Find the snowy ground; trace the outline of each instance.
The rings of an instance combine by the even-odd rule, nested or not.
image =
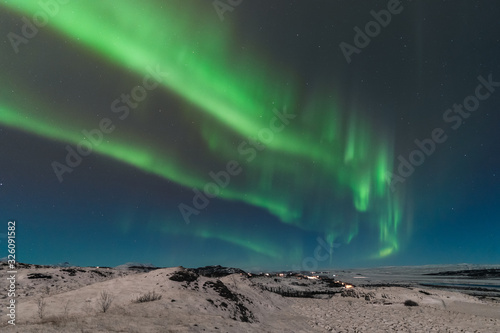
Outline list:
[[[1,332],[216,332],[500,332],[500,304],[495,297],[480,298],[451,290],[443,290],[420,286],[416,271],[399,269],[400,275],[396,274],[396,269],[364,270],[338,272],[337,279],[354,284],[354,288],[330,287],[321,280],[299,279],[295,277],[249,277],[245,274],[237,273],[221,277],[202,276],[181,267],[150,270],[139,270],[82,267],[54,268],[29,265],[18,269],[16,293],[16,326],[8,324],[7,306],[10,299],[4,291],[0,297]],[[309,298],[285,297],[263,289],[277,288],[331,293]],[[135,302],[138,298],[154,291],[161,298],[148,302]],[[112,297],[110,308],[103,313],[102,291]],[[7,266],[1,266],[2,290],[7,287]],[[419,306],[404,306],[406,300],[415,301]],[[495,278],[477,284],[495,284]]]

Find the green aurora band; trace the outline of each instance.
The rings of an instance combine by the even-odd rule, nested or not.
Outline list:
[[[335,240],[348,243],[358,234],[360,221],[368,221],[380,231],[378,249],[373,257],[384,257],[398,250],[403,214],[402,193],[392,194],[387,186],[386,173],[392,169],[393,154],[392,139],[375,131],[367,119],[354,106],[344,111],[328,97],[332,92],[316,92],[303,99],[299,99],[299,81],[284,68],[268,65],[258,51],[243,53],[231,47],[234,37],[231,33],[234,29],[227,20],[222,24],[215,15],[206,15],[187,1],[162,2],[162,10],[152,2],[141,3],[140,10],[134,1],[120,1],[119,6],[109,1],[72,1],[65,5],[60,5],[58,14],[50,17],[47,27],[91,50],[112,64],[134,72],[140,77],[148,74],[147,67],[159,68],[167,74],[161,83],[166,92],[174,93],[190,105],[184,117],[201,119],[196,130],[202,138],[196,142],[210,159],[217,161],[212,169],[195,165],[190,158],[177,153],[173,142],[160,144],[145,136],[138,125],[129,138],[114,132],[107,142],[94,147],[94,151],[190,188],[202,189],[209,180],[208,173],[233,159],[241,161],[243,172],[218,194],[220,198],[239,201],[266,209],[286,224],[306,230],[322,232],[331,245]],[[78,122],[69,122],[63,112],[56,112],[40,101],[0,103],[0,123],[50,139],[75,145],[82,140],[81,129],[96,127],[90,118],[81,117]],[[252,241],[244,241],[245,235],[237,235],[205,227],[197,229],[176,227],[177,221],[163,221],[158,229],[171,234],[193,234],[198,237],[220,239],[275,258],[284,256],[271,242],[259,243],[257,234]],[[255,136],[264,128],[268,128],[275,108],[281,110],[285,108],[296,116],[282,132],[277,133],[253,161],[247,162],[238,155],[238,144]],[[2,5],[30,18],[41,9],[37,1],[3,1]],[[317,198],[313,206],[305,203],[304,196]],[[147,116],[147,109],[143,115],[132,114],[130,122]],[[51,116],[40,116],[38,109]],[[203,26],[203,31],[192,28]],[[140,25],[134,24],[142,17]],[[346,209],[346,202],[353,207]],[[327,198],[332,204],[324,204]],[[298,259],[301,253],[293,255]]]

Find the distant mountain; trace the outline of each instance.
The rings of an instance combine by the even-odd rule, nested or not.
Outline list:
[[[59,263],[51,266],[58,267],[65,267],[63,268],[74,266],[72,265],[68,262],[61,262],[63,263]]]
[[[159,269],[160,268],[150,263],[126,262],[128,263],[126,263],[115,267],[116,269],[127,270],[138,270],[149,271],[157,269]]]
[[[436,276],[462,276],[477,279],[483,279],[500,278],[500,269],[472,269],[470,270],[448,271],[433,273],[428,273],[423,275]]]

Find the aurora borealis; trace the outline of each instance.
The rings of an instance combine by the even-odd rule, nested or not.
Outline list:
[[[70,262],[79,265],[117,265],[128,261],[151,262],[159,266],[220,264],[245,268],[302,268],[306,258],[312,257],[319,240],[329,259],[317,263],[319,267],[478,261],[491,262],[499,259],[498,239],[480,229],[498,230],[499,211],[495,206],[499,160],[495,154],[500,95],[492,94],[470,120],[471,127],[457,131],[406,181],[393,192],[387,178],[397,166],[397,157],[412,152],[414,139],[424,139],[434,127],[445,126],[438,116],[474,89],[477,75],[500,77],[497,59],[499,43],[493,32],[498,26],[493,14],[465,2],[460,6],[404,3],[405,9],[348,65],[338,45],[353,38],[353,27],[368,22],[370,10],[384,9],[385,3],[360,2],[357,6],[323,0],[311,5],[297,1],[244,1],[221,19],[210,1],[147,1],[139,7],[132,1],[5,1],[1,3],[2,65],[0,116],[2,167],[2,216],[17,220],[20,261],[42,263]],[[432,37],[441,11],[458,20],[484,22],[476,28],[481,39],[459,31]],[[447,58],[448,49],[437,42],[440,38],[451,48],[475,44],[469,53]],[[463,239],[475,234],[465,229],[470,222],[479,227],[472,241],[463,244]],[[430,261],[428,246],[442,253]]]

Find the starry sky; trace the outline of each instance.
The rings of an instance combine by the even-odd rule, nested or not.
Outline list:
[[[129,262],[191,267],[218,264],[252,270],[308,270],[374,266],[466,263],[493,264],[500,262],[500,149],[500,68],[499,7],[478,1],[467,1],[219,0],[148,0],[138,6],[135,1],[1,0],[0,5],[1,52],[0,105],[0,213],[6,231],[0,230],[0,243],[6,252],[7,221],[16,220],[17,260],[32,263],[113,266]]]

